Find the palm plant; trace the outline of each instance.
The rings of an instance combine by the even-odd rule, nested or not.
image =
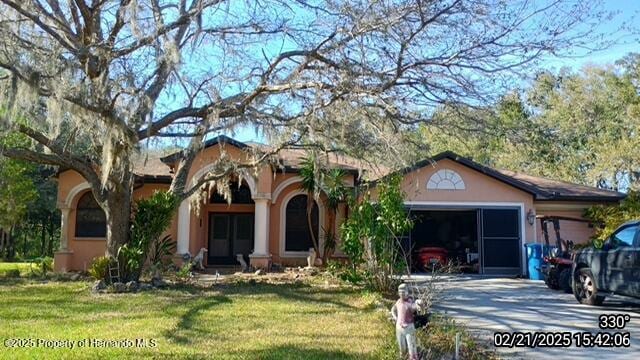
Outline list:
[[[329,224],[329,230],[324,232],[326,233],[324,250],[322,258],[325,259],[329,258],[335,250],[337,239],[337,234],[335,234],[336,216],[340,203],[345,202],[346,192],[346,187],[343,182],[345,175],[344,169],[332,169],[327,171],[323,172],[321,187],[326,195],[326,201],[325,205],[328,210]]]
[[[335,249],[337,236],[334,231],[338,208],[340,203],[344,201],[346,194],[346,188],[343,182],[345,172],[341,169],[335,169],[327,170],[318,165],[318,157],[313,153],[303,159],[301,163],[300,174],[302,179],[301,184],[301,188],[307,192],[307,221],[314,248],[319,259],[324,263],[325,259],[331,256]],[[325,229],[325,238],[323,252],[319,252],[319,243],[313,231],[312,222],[312,213],[314,201],[320,201],[320,194],[321,190],[326,195],[325,206],[328,210],[329,224],[329,229]]]
[[[319,168],[317,165],[317,157],[314,153],[310,153],[308,156],[302,159],[299,175],[302,179],[300,187],[307,193],[307,210],[306,208],[308,228],[315,252],[320,256],[318,240],[313,230],[312,221],[312,213],[314,204],[316,199],[319,199],[320,188],[319,173]]]

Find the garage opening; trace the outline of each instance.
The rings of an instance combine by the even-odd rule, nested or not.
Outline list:
[[[442,210],[412,211],[411,215],[414,220],[414,225],[410,238],[412,251],[412,266],[415,271],[429,271],[433,260],[433,256],[439,256],[457,264],[463,272],[478,273],[480,268],[479,261],[478,210]]]
[[[495,207],[485,207],[479,208],[463,207],[451,209],[431,208],[419,208],[411,207],[410,215],[414,221],[414,226],[409,236],[404,241],[403,247],[410,256],[411,267],[414,272],[427,272],[432,270],[434,265],[439,261],[446,262],[451,261],[458,265],[461,272],[470,273],[513,275],[521,273],[521,216],[519,208]]]

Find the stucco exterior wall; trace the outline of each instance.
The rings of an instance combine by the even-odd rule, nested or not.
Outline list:
[[[85,271],[91,264],[94,258],[104,255],[106,250],[106,238],[83,238],[75,236],[76,220],[76,211],[78,200],[85,194],[90,191],[86,182],[80,174],[74,171],[65,171],[58,176],[58,207],[61,208],[69,207],[68,224],[66,233],[68,241],[68,253],[56,254],[54,269],[59,270],[63,269],[66,270]],[[149,197],[157,190],[168,189],[168,185],[162,184],[146,184],[134,190],[134,199],[139,199]],[[177,229],[175,217],[167,234],[171,235],[175,242]]]
[[[521,205],[523,209],[522,216],[526,216],[530,210],[535,211],[532,195],[451,160],[443,159],[434,164],[423,167],[405,175],[401,184],[402,189],[406,194],[406,203],[410,206],[414,205],[419,206],[431,205],[438,206],[467,206],[471,207],[494,206],[511,206],[515,204]],[[464,183],[464,190],[437,190],[427,189],[427,184],[434,173],[446,169],[453,170],[461,177]],[[535,233],[535,227],[524,222],[525,242],[529,242],[536,238]],[[372,192],[372,199],[377,197],[375,188]]]
[[[559,215],[580,218],[583,208],[592,204],[561,202],[534,202],[532,195],[461,164],[449,159],[442,159],[436,163],[423,167],[405,175],[401,185],[406,195],[406,205],[416,208],[457,208],[461,207],[476,208],[496,206],[518,207],[521,211],[521,228],[522,242],[542,242],[542,234],[538,220],[531,226],[525,219],[530,212],[540,215]],[[255,244],[265,244],[266,254],[261,255],[263,260],[270,255],[273,262],[285,265],[306,265],[306,253],[284,253],[285,233],[284,229],[286,205],[293,196],[305,193],[300,190],[300,176],[295,172],[273,172],[270,166],[264,166],[256,172],[248,170],[241,176],[250,188],[256,205],[226,204],[202,204],[198,211],[188,206],[181,206],[173,220],[169,233],[174,240],[183,239],[184,250],[194,255],[202,248],[208,248],[209,213],[254,213],[267,214],[269,221],[262,221],[262,228],[267,229],[256,237]],[[85,180],[75,171],[64,171],[58,178],[58,202],[61,209],[68,209],[68,220],[66,233],[68,241],[68,252],[56,254],[56,269],[84,270],[90,265],[93,258],[104,255],[106,239],[81,239],[75,237],[75,210],[78,199],[89,190]],[[248,152],[229,144],[216,144],[202,151],[196,158],[188,176],[187,186],[192,186],[196,177],[201,175],[224,153],[233,158],[244,161],[249,160]],[[586,241],[594,231],[587,224],[563,222],[561,224],[562,236],[577,243]],[[430,179],[436,172],[447,169],[455,172],[465,185],[457,180],[455,187],[447,189],[426,188]],[[148,197],[156,190],[168,188],[169,184],[147,184],[134,190],[134,199]],[[320,209],[320,242],[324,237],[323,233],[330,227],[330,219],[324,205],[325,197],[321,194]],[[347,206],[342,204],[337,215],[335,232],[348,213]],[[350,187],[354,184],[354,175],[349,174],[344,180]],[[178,223],[181,215],[185,220],[182,227]],[[372,200],[376,201],[376,188],[372,192]],[[259,233],[255,224],[254,233]]]
[[[593,204],[559,203],[549,203],[541,202],[536,204],[536,215],[559,216],[582,219],[583,209]],[[587,223],[568,221],[561,220],[559,224],[560,226],[560,235],[562,239],[570,240],[577,244],[588,242],[594,234],[595,229]],[[536,225],[537,243],[544,243],[544,238],[539,220],[537,220]],[[548,224],[547,227],[549,235],[549,240],[552,245],[555,244],[555,232],[552,224]]]

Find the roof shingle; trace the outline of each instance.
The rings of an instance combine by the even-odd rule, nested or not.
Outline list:
[[[495,179],[533,195],[536,200],[547,201],[559,200],[568,201],[606,201],[615,202],[624,198],[626,194],[599,188],[533,176],[512,171],[494,169],[477,163],[472,160],[449,151],[441,153],[410,166],[394,172],[404,174],[446,158],[471,168]],[[330,167],[340,168],[353,173],[357,173],[362,177],[363,169],[369,178],[380,180],[389,173],[389,169],[383,166],[375,166],[344,155],[331,153],[326,155],[326,160]],[[141,158],[136,161],[135,171],[137,175],[154,178],[168,179],[172,176],[168,165],[176,160],[179,155],[177,152],[167,156],[151,155]],[[305,155],[305,149],[286,148],[277,153],[281,163],[286,170],[298,170]],[[270,146],[256,143],[246,144],[222,135],[205,142],[205,147],[209,147],[219,143],[227,143],[241,148],[256,147],[268,150]]]

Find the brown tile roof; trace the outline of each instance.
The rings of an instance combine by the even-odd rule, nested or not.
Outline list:
[[[446,158],[468,167],[481,173],[533,195],[534,199],[540,201],[575,201],[616,202],[626,197],[626,194],[618,192],[582,185],[575,184],[517,173],[512,171],[504,170],[498,170],[485,166],[467,158],[458,155],[450,151],[446,151],[438,154],[431,158],[423,160],[409,167],[396,171],[405,174],[433,163]]]
[[[360,177],[374,179],[382,176],[390,170],[383,166],[368,163],[346,156],[331,153],[326,156],[326,160],[329,167],[340,168],[350,172],[358,173]],[[278,156],[280,163],[283,167],[282,171],[297,171],[301,164],[303,158],[306,154],[305,149],[288,148],[278,151]],[[205,148],[213,146],[219,143],[224,143],[232,145],[242,149],[248,147],[261,149],[267,151],[271,148],[268,145],[252,142],[243,143],[223,135],[221,135],[205,142]],[[160,158],[166,165],[176,161],[179,155],[177,152]]]
[[[348,156],[341,155],[336,153],[327,153],[323,159],[329,168],[339,168],[349,172],[358,173],[360,177],[374,179],[378,178],[389,172],[389,169],[383,166],[367,163]],[[283,149],[278,154],[281,163],[285,168],[285,172],[287,169],[294,170],[300,168],[302,162],[307,152],[303,149]]]
[[[134,174],[142,176],[152,176],[156,177],[161,176],[171,176],[170,170],[169,166],[161,161],[161,157],[157,154],[146,154],[140,156],[134,160]]]
[[[546,178],[533,176],[508,170],[496,170],[501,173],[512,178],[529,187],[535,189],[536,193],[541,194],[541,199],[562,197],[563,198],[581,198],[588,197],[621,199],[625,197],[625,194],[614,191],[562,181],[554,180]]]
[[[392,172],[405,174],[445,158],[455,161],[500,181],[533,195],[536,200],[545,201],[618,201],[624,198],[625,194],[613,191],[523,174],[507,170],[498,170],[480,164],[469,159],[448,151],[438,154],[432,158],[421,161],[411,166]],[[368,163],[346,156],[330,153],[326,159],[330,167],[337,167],[358,174],[360,178],[371,180],[381,179],[390,173],[389,169],[383,166]],[[146,177],[168,179],[171,175],[167,165],[178,159],[178,152],[164,157],[152,154],[137,160],[135,170],[137,174]],[[306,150],[290,148],[281,150],[278,155],[285,171],[298,171]],[[222,135],[205,142],[205,147],[209,147],[219,143],[227,143],[241,148],[252,147],[258,147],[268,151],[268,145],[256,143],[243,143]]]

